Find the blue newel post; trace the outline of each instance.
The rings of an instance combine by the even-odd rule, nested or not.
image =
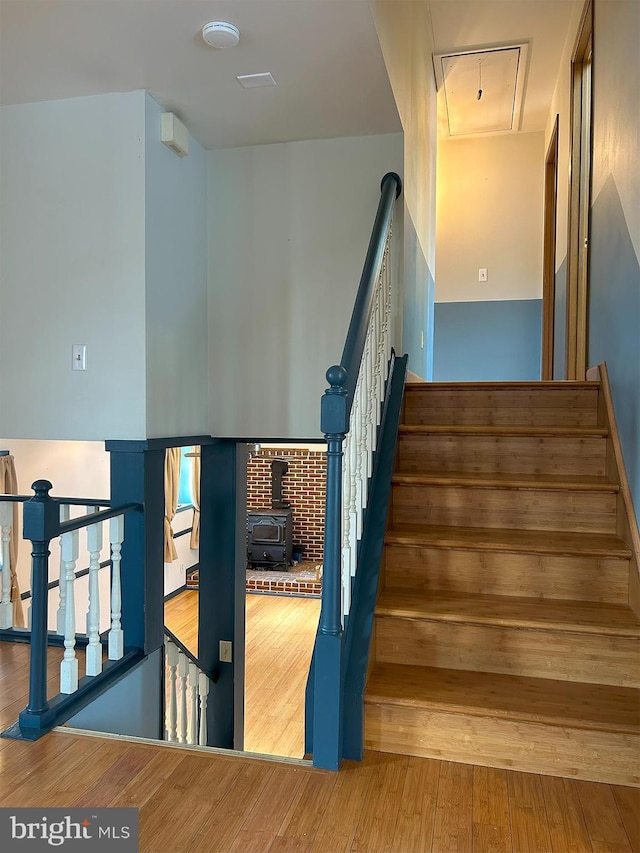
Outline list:
[[[313,730],[313,766],[337,770],[342,757],[343,634],[341,612],[342,484],[342,468],[343,444],[348,428],[348,401],[346,388],[347,374],[343,366],[334,365],[325,374],[330,386],[325,392],[321,404],[321,429],[327,441],[327,468],[322,600],[319,626],[315,649],[315,676]]]
[[[54,718],[54,713],[49,707],[47,698],[48,592],[48,573],[49,543],[59,532],[59,504],[50,497],[51,481],[38,480],[32,484],[35,495],[23,505],[23,537],[32,541],[32,586],[30,676],[28,706],[19,714],[19,726],[25,737],[33,737]]]

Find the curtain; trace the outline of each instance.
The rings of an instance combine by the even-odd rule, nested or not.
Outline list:
[[[194,506],[192,529],[190,540],[190,548],[195,549],[199,548],[200,531],[200,487],[201,465],[200,449],[194,447],[193,450],[196,455],[192,456],[191,475],[191,486],[192,498]]]
[[[165,455],[165,475],[164,480],[165,506],[164,529],[164,562],[169,563],[175,561],[178,556],[173,538],[173,532],[171,523],[177,511],[181,452],[181,448],[167,448]]]
[[[11,585],[11,600],[13,604],[13,627],[25,627],[24,617],[17,575],[18,541],[19,543],[18,526],[18,506],[16,502],[13,506],[13,517],[9,549]],[[17,480],[14,457],[10,455],[0,457],[0,492],[6,494],[17,494]]]

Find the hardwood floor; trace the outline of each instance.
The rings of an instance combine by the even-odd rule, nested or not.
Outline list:
[[[318,599],[260,595],[246,595],[245,745],[246,751],[301,759],[304,753],[304,697],[307,677],[319,615],[320,603]],[[194,653],[197,648],[197,591],[188,590],[165,603],[165,622],[171,631]]]
[[[233,851],[269,853],[431,853],[498,853],[503,850],[524,853],[637,853],[640,849],[640,792],[635,789],[369,751],[362,763],[346,762],[338,774],[307,767],[184,750],[169,746],[134,743],[57,731],[34,743],[0,739],[0,804],[15,807],[127,806],[139,808],[141,853],[229,853]],[[27,696],[29,646],[0,643],[0,725],[11,724]],[[51,667],[54,677],[60,650],[52,650]]]

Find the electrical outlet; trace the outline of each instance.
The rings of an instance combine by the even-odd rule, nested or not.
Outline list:
[[[219,658],[220,662],[232,663],[232,641],[225,641],[221,640],[219,643]]]
[[[488,272],[487,268],[480,268],[478,271],[478,281],[481,282],[487,282],[488,278]]]

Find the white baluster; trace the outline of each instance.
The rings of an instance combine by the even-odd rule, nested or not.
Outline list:
[[[59,604],[57,612],[56,625],[56,630],[58,634],[63,636],[65,631],[66,595],[66,584],[62,554],[60,556],[59,581]],[[60,522],[68,521],[70,517],[70,506],[66,504],[61,504],[59,509],[60,513]]]
[[[207,708],[209,688],[209,677],[204,673],[200,672],[198,678],[198,688],[200,703],[200,714],[199,737],[198,743],[202,746],[207,746]]]
[[[391,254],[390,250],[391,240],[391,230],[386,246],[387,263],[385,268],[386,272],[386,279],[385,283],[386,289],[384,331],[385,347],[385,380],[386,378],[387,368],[391,353],[391,327],[392,305],[392,279],[390,266],[391,262]]]
[[[343,614],[347,615],[350,611],[351,595],[351,568],[350,503],[351,473],[349,468],[350,460],[350,448],[353,438],[350,431],[346,436],[343,448],[342,495],[342,505],[341,509],[342,521],[342,571],[343,593],[342,602]]]
[[[362,512],[365,501],[365,495],[367,486],[366,453],[367,427],[366,421],[367,399],[366,392],[365,369],[364,364],[361,370],[360,400],[359,411],[359,430],[357,480],[358,493],[357,498],[357,530],[358,540],[362,535]]]
[[[177,685],[176,685],[179,654],[178,647],[171,641],[165,638],[166,666],[168,670],[168,693],[166,726],[167,738],[170,742],[177,742]]]
[[[110,537],[112,568],[111,609],[111,626],[108,641],[108,655],[110,660],[117,660],[122,658],[124,653],[124,640],[121,622],[122,599],[121,594],[121,548],[124,537],[124,516],[120,515],[110,520]]]
[[[195,664],[191,662],[189,665],[188,684],[189,690],[189,716],[188,743],[192,745],[197,745],[197,739],[198,729],[197,725],[198,715],[198,670]]]
[[[99,596],[99,584],[100,556],[103,544],[103,529],[102,522],[87,526],[87,547],[90,553],[89,574],[89,605],[87,619],[87,631],[89,642],[86,651],[86,674],[91,677],[102,673],[102,646],[100,641],[99,626],[100,609]],[[95,512],[95,508],[87,507],[89,513]]]
[[[354,566],[357,557],[356,552],[358,536],[358,531],[357,526],[358,522],[356,509],[358,492],[357,479],[358,450],[359,442],[359,410],[360,390],[359,386],[360,380],[359,378],[354,394],[354,400],[351,413],[351,438],[349,450],[349,458],[348,462],[351,480],[350,487],[349,513],[350,519],[350,545],[353,553],[352,562]]]
[[[13,608],[11,600],[11,578],[10,555],[10,545],[13,516],[13,502],[0,502],[0,558],[2,570],[2,578],[0,604],[0,628],[4,629],[13,628]]]
[[[187,743],[187,732],[188,728],[187,709],[187,681],[189,670],[189,662],[187,656],[181,651],[179,651],[178,671],[179,683],[178,687],[180,700],[179,709],[179,722],[178,739],[180,743]]]
[[[78,689],[78,662],[75,651],[75,602],[74,597],[75,569],[79,551],[79,541],[78,530],[62,534],[60,538],[61,551],[63,563],[66,593],[64,640],[64,655],[60,665],[60,692],[64,694],[72,694]]]

